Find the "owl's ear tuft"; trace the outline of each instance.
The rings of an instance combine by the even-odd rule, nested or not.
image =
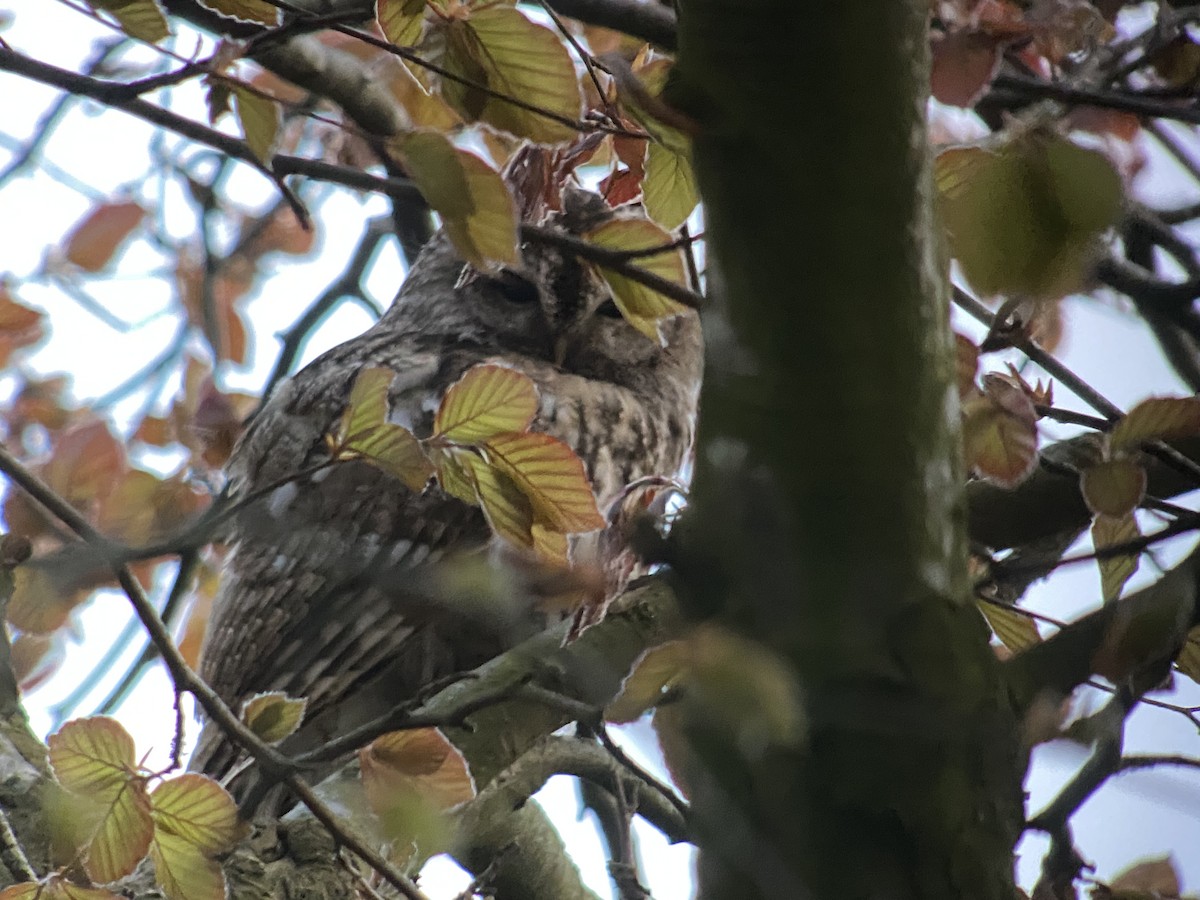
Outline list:
[[[562,212],[553,217],[556,223],[573,233],[581,234],[595,228],[614,217],[614,211],[600,195],[568,184],[562,192]]]

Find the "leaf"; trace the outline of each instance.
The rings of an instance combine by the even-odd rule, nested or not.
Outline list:
[[[685,222],[697,205],[698,196],[694,173],[688,156],[656,142],[651,142],[648,151],[642,188],[643,198],[647,215],[666,229],[673,230]]]
[[[507,97],[515,98],[568,121],[577,121],[581,114],[581,97],[576,70],[566,46],[555,32],[528,19],[514,7],[499,4],[471,7],[469,17],[449,20],[443,27],[445,51],[441,64],[449,71]],[[464,84],[443,78],[439,87],[446,100],[468,120],[481,120],[502,130],[539,143],[560,143],[573,139],[579,131],[569,125]]]
[[[935,168],[942,217],[952,252],[972,286],[982,294],[1024,294],[1036,299],[1056,299],[1084,287],[1101,235],[1117,221],[1123,207],[1123,186],[1120,176],[1102,152],[1085,149],[1054,133],[1026,132],[1007,142],[946,150],[937,157]]]
[[[977,606],[995,635],[1002,645],[1014,653],[1018,653],[1040,642],[1041,638],[1035,623],[1028,615],[1024,615],[1018,608],[1003,604],[982,601],[978,601]]]
[[[412,47],[419,43],[424,29],[426,0],[377,0],[376,16],[381,30],[387,40],[395,46],[404,47]]]
[[[241,713],[242,720],[260,739],[267,743],[277,743],[296,731],[303,718],[307,702],[305,698],[293,698],[282,692],[277,691],[256,694],[244,703]]]
[[[44,481],[65,499],[78,508],[84,508],[107,495],[129,468],[123,444],[116,439],[105,422],[98,420],[86,420],[62,432],[55,442],[51,457],[43,472]]]
[[[964,400],[976,390],[975,381],[978,371],[979,358],[980,352],[978,346],[965,336],[955,332],[954,335],[956,347],[956,384],[960,400]]]
[[[596,269],[612,291],[614,301],[626,319],[650,339],[661,340],[658,330],[658,321],[687,311],[683,305],[628,277],[597,264]],[[588,242],[613,251],[634,251],[669,245],[673,240],[669,234],[648,219],[611,219],[582,237]],[[631,260],[634,265],[681,285],[686,284],[686,272],[681,251],[675,248],[660,253]]]
[[[1130,512],[1120,517],[1097,515],[1093,523],[1091,531],[1094,548],[1099,550],[1128,542],[1139,537],[1140,532],[1135,518]],[[1118,598],[1124,585],[1139,567],[1139,553],[1133,553],[1097,560],[1101,581],[1103,598],[1107,602]]]
[[[219,864],[186,839],[173,833],[158,831],[150,847],[158,882],[171,900],[225,900],[227,891],[224,874]]]
[[[963,440],[967,462],[982,478],[1007,488],[1015,487],[1031,474],[1037,465],[1037,413],[1031,401],[1020,388],[994,377],[985,382],[985,394],[970,398],[963,406]]]
[[[199,774],[189,773],[161,782],[150,795],[155,825],[159,836],[165,831],[182,838],[207,855],[223,854],[232,847],[240,837],[242,830],[236,805],[227,791],[211,778]]]
[[[154,832],[150,803],[143,780],[139,778],[126,782],[112,801],[87,849],[84,866],[91,880],[99,882],[111,882],[130,874],[141,860],[147,855]]]
[[[154,0],[88,0],[90,6],[96,10],[107,12],[116,20],[123,32],[131,37],[153,44],[169,36],[171,32],[163,10]]]
[[[265,97],[244,87],[236,85],[232,88],[235,113],[247,144],[252,152],[264,165],[269,164],[278,135],[281,122],[281,109],[277,101]]]
[[[527,430],[537,410],[538,402],[537,388],[529,377],[513,369],[497,365],[477,365],[470,369],[446,391],[434,419],[434,435],[456,443],[474,444],[504,432],[522,432]]]
[[[43,314],[39,311],[26,306],[15,300],[4,280],[0,277],[0,367],[6,366],[12,354],[17,349],[37,343],[44,336],[43,323]]]
[[[341,459],[363,458],[397,478],[412,491],[422,490],[433,472],[433,468],[416,438],[403,427],[386,421],[388,410],[388,392],[395,373],[387,367],[372,367],[361,370],[355,380],[336,435],[333,440],[335,457]]]
[[[225,16],[243,21],[248,21],[273,26],[279,24],[280,9],[263,0],[199,0],[201,6],[214,10]]]
[[[1181,890],[1180,879],[1173,860],[1169,854],[1164,856],[1143,860],[1130,866],[1111,880],[1109,887],[1115,892],[1143,892],[1149,896],[1166,898],[1179,897]]]
[[[444,135],[433,131],[414,131],[397,142],[408,173],[432,208],[441,216],[446,231],[458,252],[474,266],[485,269],[495,264],[514,264],[517,260],[517,220],[515,203],[502,177],[475,154],[454,147]]]
[[[66,260],[86,272],[99,272],[109,264],[121,246],[139,226],[145,215],[143,208],[136,202],[127,200],[103,203],[95,207],[72,230],[66,241],[65,256]]]
[[[469,472],[476,500],[484,513],[489,525],[497,535],[520,546],[531,547],[535,544],[532,530],[535,520],[535,512],[531,501],[511,477],[474,454],[462,454],[459,458]]]
[[[1200,625],[1189,630],[1182,648],[1175,662],[1179,672],[1194,681],[1200,684]]]
[[[472,469],[472,458],[478,459],[478,455],[473,451],[454,448],[444,448],[435,455],[436,475],[441,489],[451,496],[470,504],[478,504],[479,500]]]
[[[528,432],[495,435],[483,445],[487,460],[511,479],[531,503],[536,520],[566,534],[592,531],[603,527],[605,523],[597,508],[595,498],[582,463],[569,446],[550,435]]]
[[[794,748],[802,745],[807,727],[802,693],[791,670],[773,650],[722,626],[705,625],[695,628],[685,641],[690,675],[688,697],[694,714],[736,735],[741,746]]]
[[[1005,42],[1002,38],[979,31],[964,29],[932,35],[931,46],[932,53],[930,79],[931,93],[940,103],[966,108],[974,106],[991,82],[998,68]]]
[[[1132,513],[1144,499],[1147,485],[1147,472],[1139,462],[1125,457],[1101,461],[1082,470],[1080,477],[1080,487],[1082,495],[1090,510],[1095,514],[1113,518],[1122,518]]]
[[[87,887],[73,883],[56,873],[52,873],[40,882],[24,882],[12,885],[0,891],[0,900],[125,900],[121,896],[104,889]]]
[[[377,812],[388,804],[388,794],[400,790],[413,791],[431,800],[442,810],[470,800],[475,796],[475,788],[464,757],[437,728],[421,728],[387,733],[379,737],[360,752],[363,779],[369,802]]]
[[[665,644],[647,650],[635,664],[632,670],[625,678],[618,693],[605,709],[605,719],[616,724],[632,722],[657,705],[667,690],[675,686],[686,676],[686,646],[680,641],[671,641]]]
[[[1109,436],[1109,448],[1114,454],[1123,450],[1135,449],[1145,442],[1157,440],[1175,440],[1194,436],[1200,432],[1200,398],[1194,397],[1173,398],[1160,397],[1146,399],[1138,404],[1116,423]]]
[[[69,721],[47,739],[50,764],[59,783],[70,792],[112,801],[133,775],[136,767],[135,746],[132,738],[119,722],[109,717],[98,716]]]

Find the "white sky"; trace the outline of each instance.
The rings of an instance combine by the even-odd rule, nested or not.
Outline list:
[[[151,320],[143,327],[122,335],[107,328],[58,290],[18,284],[38,270],[44,255],[97,199],[142,189],[152,128],[121,113],[77,106],[63,121],[49,146],[48,161],[88,185],[84,195],[35,167],[0,190],[0,271],[14,274],[19,298],[50,313],[54,337],[26,361],[33,371],[72,373],[74,394],[81,401],[104,394],[154,356],[176,330],[174,320],[161,314],[170,300],[163,282],[152,277],[162,258],[145,244],[134,244],[121,261],[117,277],[88,286],[105,307],[128,321]],[[1173,850],[1189,890],[1200,890],[1200,778],[1185,772],[1161,770],[1114,779],[1073,820],[1077,844],[1102,877],[1109,877],[1136,859]],[[293,321],[341,269],[369,216],[385,212],[384,202],[335,191],[321,208],[321,247],[311,260],[277,257],[271,279],[242,305],[257,331],[251,366],[226,373],[226,387],[258,390],[274,362],[279,346],[273,335]],[[1140,322],[1114,305],[1079,299],[1068,302],[1068,337],[1059,357],[1115,403],[1126,408],[1147,394],[1183,393]],[[60,3],[0,3],[14,18],[3,36],[16,50],[77,71],[103,30]],[[130,616],[124,597],[111,592],[98,598],[79,618],[80,642],[69,644],[64,670],[27,700],[36,727],[43,732],[51,726],[48,712],[102,656]],[[155,759],[165,759],[171,727],[171,691],[164,675],[156,668],[116,714]],[[593,826],[575,819],[577,806],[571,781],[559,777],[539,796],[563,831],[590,884],[605,897],[610,885]],[[1133,714],[1126,750],[1200,754],[1200,736],[1180,715],[1142,707]],[[658,900],[691,896],[690,850],[669,846],[650,828],[640,830],[649,886]],[[1100,591],[1093,566],[1076,566],[1033,588],[1032,604],[1051,615],[1070,616],[1095,603]],[[26,139],[57,93],[13,76],[0,75],[0,103],[6,135]],[[1059,744],[1038,749],[1028,784],[1031,812],[1040,808],[1083,759],[1083,752]],[[1171,206],[1198,198],[1173,161],[1155,153],[1150,171],[1139,178],[1136,192],[1150,203]],[[367,314],[348,304],[310,340],[305,359],[367,326]],[[271,185],[245,166],[238,166],[227,191],[249,210],[274,200]],[[367,283],[378,302],[387,303],[403,275],[394,245],[388,244]],[[467,879],[449,863],[427,873],[426,889],[434,896],[454,897]],[[1019,875],[1026,886],[1035,879],[1044,841],[1031,837],[1022,844]],[[167,229],[181,238],[195,225],[176,196],[167,203]],[[199,91],[185,87],[172,95],[172,107],[199,120],[204,117]],[[106,694],[138,649],[133,647],[80,707],[81,714]],[[1200,705],[1200,687],[1181,678],[1174,701]],[[652,747],[646,726],[636,727],[636,749]],[[1147,583],[1154,575],[1145,561],[1130,588]],[[1187,550],[1177,544],[1161,555],[1166,564]],[[1060,389],[1056,400],[1070,408],[1085,409]],[[14,148],[0,142],[0,169]],[[979,336],[972,323],[957,322],[962,331]],[[128,416],[137,402],[117,408]]]

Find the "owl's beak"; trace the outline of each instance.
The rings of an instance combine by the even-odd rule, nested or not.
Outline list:
[[[562,366],[568,351],[568,347],[570,340],[569,335],[565,334],[560,334],[554,339],[553,352],[553,361],[556,366]]]

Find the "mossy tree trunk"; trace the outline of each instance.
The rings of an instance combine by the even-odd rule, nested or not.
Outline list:
[[[696,121],[695,161],[705,204],[718,308],[713,319],[693,503],[680,538],[680,579],[694,614],[714,617],[790,666],[802,693],[808,737],[794,747],[771,746],[710,724],[693,702],[689,733],[698,764],[693,792],[702,847],[700,878],[703,897],[1012,898],[1012,848],[1020,830],[1023,759],[1008,697],[965,577],[963,509],[944,266],[932,226],[931,186],[923,118],[926,89],[926,0],[800,4],[756,0],[686,0],[679,16],[679,76],[672,99]]]

